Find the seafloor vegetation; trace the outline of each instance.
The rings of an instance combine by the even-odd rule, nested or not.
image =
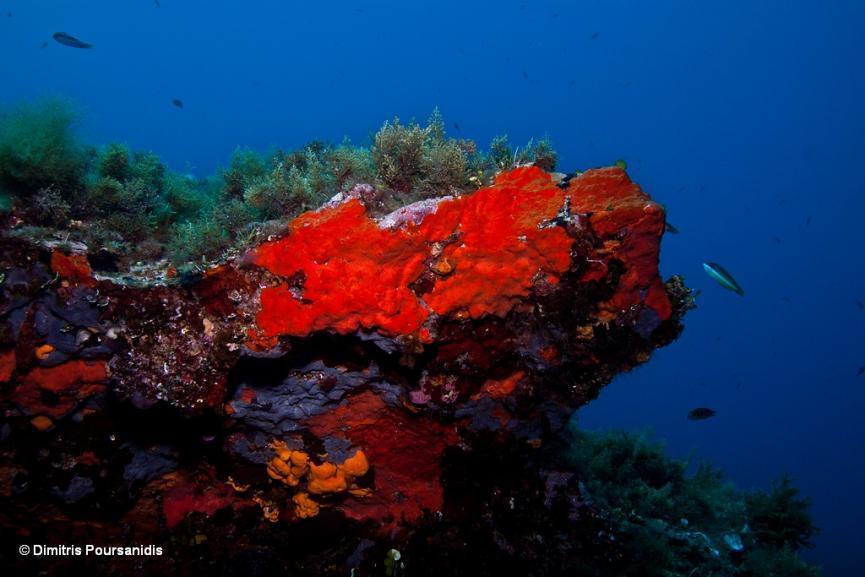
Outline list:
[[[550,171],[556,164],[556,153],[545,138],[513,150],[505,136],[495,138],[485,152],[472,140],[448,138],[439,110],[434,110],[426,125],[387,121],[364,147],[346,141],[336,144],[314,141],[294,151],[274,150],[265,154],[239,148],[218,174],[202,178],[169,170],[153,152],[135,151],[118,142],[98,147],[82,142],[74,132],[75,110],[67,101],[54,99],[0,111],[0,211],[12,211],[18,219],[17,234],[34,238],[59,236],[65,242],[83,242],[92,254],[103,250],[104,261],[118,263],[122,269],[134,262],[167,259],[177,267],[216,259],[232,248],[241,249],[279,229],[286,219],[321,205],[336,193],[349,191],[357,183],[371,183],[377,192],[372,204],[382,213],[419,199],[465,192],[488,182],[494,173],[515,163],[534,162]]]
[[[624,574],[679,575],[703,575],[806,576],[819,574],[818,569],[802,561],[797,554],[803,549],[811,547],[811,539],[816,531],[808,512],[810,501],[800,496],[789,477],[783,476],[767,491],[737,491],[718,470],[707,464],[700,464],[692,474],[688,473],[688,462],[667,458],[662,445],[650,441],[646,436],[617,431],[602,433],[575,432],[569,460],[576,474],[583,481],[587,498],[625,541],[631,560],[639,562],[639,567],[631,566]]]

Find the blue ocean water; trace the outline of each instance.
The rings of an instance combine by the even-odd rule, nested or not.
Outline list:
[[[680,234],[665,236],[662,259],[664,274],[683,273],[689,285],[702,291],[682,338],[641,368],[616,380],[578,417],[585,428],[653,429],[674,454],[712,460],[741,487],[764,486],[783,472],[790,472],[804,493],[812,497],[815,520],[822,529],[809,558],[823,565],[827,575],[851,575],[865,564],[861,526],[865,515],[865,377],[856,374],[865,361],[865,267],[865,186],[859,172],[865,164],[865,3],[858,1],[601,1],[391,2],[364,0],[327,2],[199,0],[0,0],[0,104],[56,95],[73,98],[82,112],[81,132],[92,142],[125,141],[134,148],[154,151],[175,170],[200,175],[212,173],[238,147],[299,146],[313,138],[362,142],[391,116],[424,119],[438,105],[452,134],[485,142],[505,132],[515,144],[547,134],[558,149],[562,170],[606,165],[624,157],[633,178],[666,207]],[[734,273],[746,291],[744,299],[715,285],[701,270],[702,260],[718,261]],[[71,50],[50,39],[59,30],[94,44],[94,50]],[[719,414],[708,421],[688,421],[686,411],[696,406],[711,406]]]

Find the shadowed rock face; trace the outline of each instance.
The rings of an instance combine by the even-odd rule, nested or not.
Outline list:
[[[593,170],[559,183],[538,168],[524,167],[500,175],[494,185],[465,196],[418,203],[375,221],[359,198],[347,197],[292,220],[285,235],[193,278],[169,278],[149,284],[93,276],[86,255],[48,250],[1,238],[3,279],[0,298],[0,379],[5,420],[0,459],[1,523],[7,536],[35,531],[46,543],[70,542],[95,527],[106,542],[166,543],[191,538],[229,566],[261,546],[276,566],[290,561],[270,549],[304,531],[305,555],[320,554],[343,567],[362,537],[399,539],[430,514],[453,511],[460,498],[443,471],[446,453],[458,450],[462,485],[474,452],[517,447],[539,452],[576,408],[591,400],[617,374],[647,360],[653,350],[677,338],[691,297],[676,277],[665,284],[657,273],[664,214],[619,168]]]

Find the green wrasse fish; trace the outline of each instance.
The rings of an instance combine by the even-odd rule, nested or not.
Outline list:
[[[64,32],[56,32],[51,36],[54,40],[63,45],[75,48],[86,49],[90,49],[94,46],[90,44],[82,41]]]
[[[723,287],[734,292],[744,297],[744,291],[731,274],[719,264],[712,262],[703,262],[703,268],[707,275]]]

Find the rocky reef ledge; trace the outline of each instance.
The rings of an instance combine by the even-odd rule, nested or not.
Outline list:
[[[424,200],[375,219],[364,205],[370,187],[360,185],[290,222],[284,235],[271,238],[244,255],[191,275],[168,269],[155,281],[105,277],[93,272],[95,256],[71,247],[38,245],[5,234],[0,240],[0,399],[4,413],[0,458],[0,522],[5,540],[46,543],[160,544],[167,553],[149,558],[51,559],[58,569],[94,565],[111,574],[143,567],[156,572],[229,574],[239,566],[252,575],[288,568],[291,575],[399,574],[407,566],[409,542],[435,523],[473,525],[467,514],[488,515],[475,504],[492,497],[518,510],[538,500],[537,516],[555,518],[562,504],[573,518],[593,519],[576,477],[546,471],[538,463],[558,451],[571,412],[592,399],[616,375],[648,360],[653,350],[674,340],[693,301],[678,277],[663,282],[657,270],[665,213],[620,168],[593,169],[569,178],[529,166],[500,173],[493,184],[466,195]],[[36,567],[34,559],[5,559],[23,569]],[[430,568],[448,561],[437,552],[437,561],[413,560]],[[505,463],[519,463],[496,482]]]

